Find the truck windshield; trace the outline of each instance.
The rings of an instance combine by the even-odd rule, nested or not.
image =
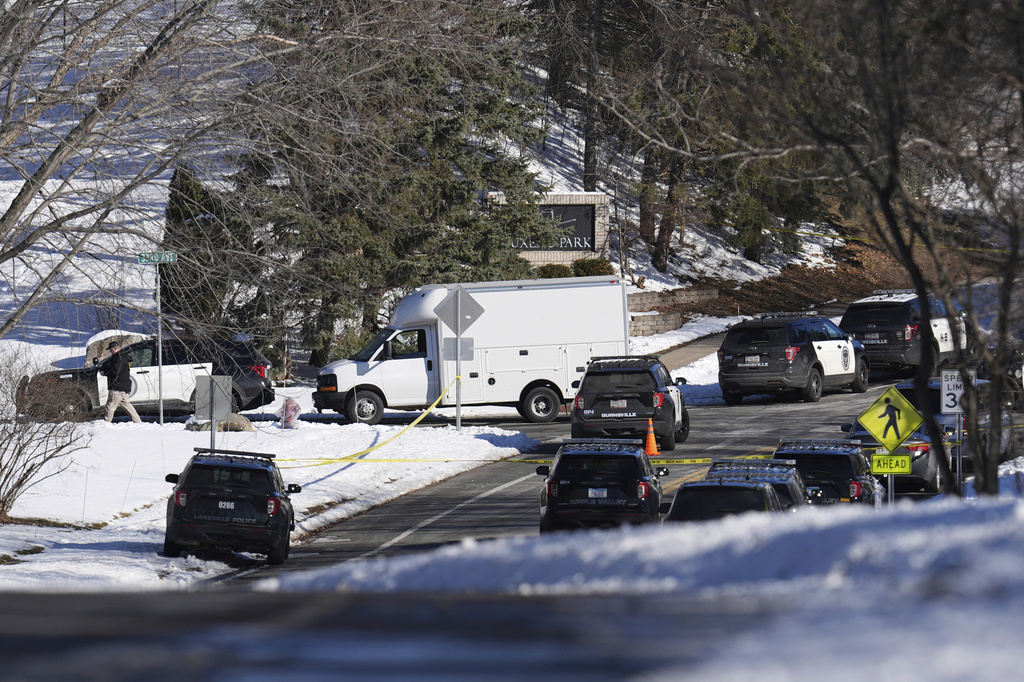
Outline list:
[[[363,348],[349,359],[360,362],[369,362],[377,351],[389,337],[393,334],[395,330],[391,328],[384,328],[377,333]]]

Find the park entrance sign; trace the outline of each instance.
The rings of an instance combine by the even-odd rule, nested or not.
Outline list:
[[[895,387],[889,386],[858,418],[859,423],[891,454],[923,423],[923,417],[911,403]]]

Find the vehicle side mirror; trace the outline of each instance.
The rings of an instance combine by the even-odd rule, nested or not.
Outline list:
[[[688,383],[687,382],[686,378],[682,377],[677,377],[675,380],[675,384],[678,386],[686,385]]]
[[[165,481],[176,485],[179,481],[179,474],[170,473],[165,476]]]
[[[945,436],[951,436],[955,435],[956,431],[956,428],[952,426],[945,426],[943,432]]]
[[[575,389],[578,389],[580,385],[580,381],[579,380],[575,380],[571,383],[571,387]]]
[[[667,514],[670,510],[671,506],[671,502],[662,502],[659,507],[659,512],[662,514]]]
[[[288,484],[286,487],[286,492],[290,494],[300,493],[302,490],[301,486],[297,484]]]
[[[669,469],[666,467],[656,467],[655,472],[656,476],[660,477],[669,475]]]
[[[97,356],[92,359],[92,363],[94,366],[99,364],[99,360]]]
[[[847,423],[841,425],[841,430],[846,433],[848,433],[852,432],[853,428],[853,424]]]
[[[383,345],[382,350],[381,358],[384,360],[389,360],[393,358],[393,350],[392,345],[390,341],[385,341]]]
[[[550,472],[550,468],[545,465],[536,467],[536,474],[541,475],[547,476]]]

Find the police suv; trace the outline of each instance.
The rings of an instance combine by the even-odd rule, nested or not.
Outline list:
[[[726,405],[738,405],[745,395],[771,393],[798,392],[807,402],[818,402],[825,388],[849,388],[854,392],[864,392],[868,389],[869,361],[863,345],[850,337],[828,319],[813,313],[777,313],[761,315],[732,327],[727,334],[718,353],[719,369],[719,383]]]

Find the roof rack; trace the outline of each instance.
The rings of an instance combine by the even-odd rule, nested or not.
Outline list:
[[[629,355],[627,356],[607,356],[591,357],[590,362],[609,360],[659,360],[660,358],[656,355]]]
[[[820,314],[815,310],[809,310],[805,311],[785,312],[758,313],[753,316],[754,319],[760,319],[783,318],[790,317],[801,318],[818,316]]]
[[[889,295],[887,296],[902,295],[915,294],[918,292],[914,289],[882,289],[880,290],[874,290],[872,295]]]
[[[266,453],[260,453],[243,451],[196,447],[194,450],[196,453],[216,455],[222,455],[257,458],[272,460],[277,455]]]
[[[776,449],[776,453],[780,450],[789,451],[793,450],[810,451],[836,449],[845,451],[856,450],[860,451],[862,442],[858,440],[836,439],[792,438],[780,439],[779,445]]]
[[[637,445],[642,446],[645,442],[641,439],[620,439],[598,438],[570,438],[561,442],[561,445],[584,445],[597,444],[620,445]]]

